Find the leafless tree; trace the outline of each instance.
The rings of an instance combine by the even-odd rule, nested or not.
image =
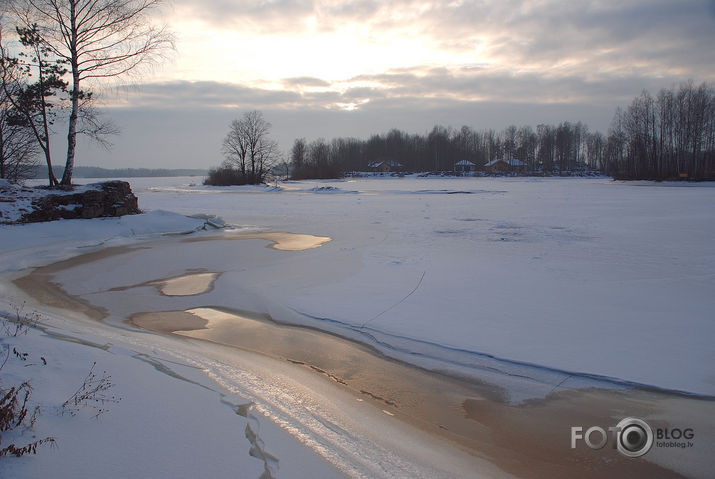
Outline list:
[[[118,77],[135,70],[141,65],[156,59],[173,44],[172,38],[165,28],[155,26],[150,17],[153,11],[162,4],[163,0],[24,0],[24,14],[28,24],[38,24],[42,40],[57,58],[66,61],[72,77],[70,96],[70,113],[69,117],[67,158],[61,184],[70,186],[73,173],[77,134],[83,130],[77,125],[81,118],[81,104],[92,101],[92,94],[82,90],[82,86],[87,80]],[[88,128],[86,132],[102,133],[104,128]]]
[[[296,170],[302,169],[306,161],[307,153],[307,143],[305,139],[301,138],[302,139],[296,139],[293,146],[291,150],[291,159],[292,167]]]
[[[0,17],[0,157],[0,177],[15,182],[28,178],[34,174],[37,163],[38,145],[33,131],[26,123],[17,121],[18,114],[15,96],[23,90],[22,73],[20,66],[14,59],[9,58],[4,47],[2,25]]]
[[[586,134],[586,146],[588,167],[592,170],[600,170],[604,165],[604,158],[606,139],[602,133],[598,132]]]
[[[41,40],[35,24],[16,28],[20,42],[26,50],[15,57],[11,57],[0,36],[0,79],[3,97],[9,107],[5,112],[8,126],[24,128],[32,133],[36,144],[34,148],[39,148],[43,153],[48,172],[49,187],[55,186],[59,183],[53,172],[50,145],[52,129],[57,107],[61,105],[62,99],[57,97],[66,91],[66,82],[61,78],[67,71],[61,62],[50,59],[51,53]]]
[[[661,90],[655,98],[644,90],[626,110],[617,110],[613,124],[618,126],[609,133],[608,144],[612,146],[607,150],[609,173],[622,178],[673,179],[677,178],[700,179],[715,177],[715,89],[707,83],[696,86],[691,80],[680,85],[679,89]]]
[[[518,130],[516,134],[517,141],[516,158],[528,165],[528,171],[535,171],[536,167],[536,157],[537,141],[538,139],[536,134],[530,126],[521,126]]]
[[[17,182],[33,176],[38,165],[38,146],[32,131],[28,128],[13,121],[13,105],[8,101],[3,88],[0,92],[0,178],[6,179],[12,182]]]
[[[265,121],[261,112],[255,110],[246,113],[239,119],[234,120],[231,124],[229,132],[224,140],[222,149],[225,156],[224,168],[229,168],[237,171],[239,181],[244,184],[258,184],[264,182],[267,174],[280,156],[277,143],[269,137],[271,124]]]

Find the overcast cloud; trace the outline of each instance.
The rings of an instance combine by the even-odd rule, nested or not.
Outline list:
[[[715,82],[715,1],[689,0],[558,1],[554,0],[436,1],[400,0],[389,2],[357,1],[224,1],[177,0],[162,16],[177,34],[177,49],[171,61],[127,91],[105,95],[105,112],[124,129],[111,153],[90,148],[77,160],[82,164],[205,167],[220,163],[220,142],[231,119],[250,109],[262,110],[286,152],[295,138],[351,136],[363,137],[394,127],[421,134],[435,124],[501,129],[505,126],[583,120],[594,130],[605,131],[616,106],[625,106],[645,88],[653,92],[689,80]]]

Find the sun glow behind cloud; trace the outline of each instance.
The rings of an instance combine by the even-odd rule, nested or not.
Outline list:
[[[711,0],[623,0],[616,2],[585,0],[434,0],[188,0],[173,0],[156,20],[176,33],[176,49],[169,61],[134,79],[140,82],[117,93],[108,87],[104,103],[123,130],[111,162],[135,158],[136,166],[163,161],[175,167],[179,158],[187,168],[201,158],[206,167],[221,161],[220,144],[226,127],[239,112],[255,109],[264,111],[284,149],[297,137],[366,136],[395,128],[424,133],[436,124],[498,129],[510,125],[585,121],[591,128],[606,131],[617,106],[625,106],[645,88],[654,93],[687,80],[715,82],[715,7]],[[96,151],[92,159],[106,154]]]
[[[197,20],[180,19],[174,23],[181,33],[176,46],[181,56],[178,61],[179,71],[185,72],[186,79],[210,79],[222,81],[235,81],[278,80],[289,77],[308,76],[332,80],[339,80],[365,73],[377,73],[388,69],[416,65],[453,63],[460,60],[436,48],[426,40],[415,35],[403,35],[392,32],[377,33],[365,26],[353,23],[341,26],[334,31],[320,32],[308,28],[300,35],[273,33],[242,32],[225,29],[217,29],[207,32]]]
[[[343,93],[349,89],[366,88],[378,89],[385,86],[378,79],[365,80],[358,77],[413,68],[447,68],[490,63],[483,50],[476,45],[471,49],[447,49],[429,35],[424,34],[422,25],[415,23],[426,6],[412,11],[389,9],[383,15],[373,14],[365,22],[358,19],[336,23],[316,13],[288,22],[281,28],[268,28],[255,22],[237,21],[209,25],[208,19],[195,16],[195,9],[178,7],[169,20],[170,26],[176,33],[177,54],[171,64],[167,66],[155,77],[155,81],[216,81],[273,90],[288,89],[284,79],[304,77],[319,79],[325,82],[319,85],[295,84],[289,87],[299,93],[316,94],[322,92]],[[334,103],[337,107],[352,110],[369,100],[363,99],[355,102]]]
[[[262,97],[280,101],[269,106],[280,108],[319,108],[356,110],[381,100],[435,100],[475,102],[582,103],[623,102],[643,89],[694,78],[698,81],[715,79],[713,50],[702,47],[715,41],[713,15],[704,0],[695,0],[686,8],[667,0],[625,0],[617,5],[582,0],[564,3],[557,0],[453,1],[395,0],[387,3],[370,0],[268,0],[260,1],[218,0],[207,5],[196,0],[176,0],[174,9],[164,18],[177,36],[175,58],[152,79],[152,83],[189,84],[212,82],[255,90]],[[217,106],[237,106],[238,100],[228,98]]]

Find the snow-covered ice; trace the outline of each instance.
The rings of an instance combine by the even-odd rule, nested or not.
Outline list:
[[[579,388],[607,379],[614,388],[640,384],[697,395],[715,396],[715,324],[711,318],[715,307],[715,189],[712,184],[622,183],[604,179],[408,178],[289,182],[267,187],[218,188],[201,186],[197,178],[129,179],[145,215],[0,227],[0,272],[9,279],[31,268],[106,246],[128,245],[203,229],[212,215],[221,217],[230,231],[201,234],[225,235],[233,231],[301,233],[333,238],[318,248],[300,252],[269,251],[264,240],[201,242],[186,244],[110,258],[60,273],[57,278],[72,293],[101,303],[103,288],[181,276],[196,269],[219,273],[210,291],[196,297],[166,297],[182,308],[216,305],[268,313],[277,321],[309,325],[371,344],[388,355],[426,367],[475,375],[504,387],[511,401],[547,394],[555,388]],[[102,344],[110,339],[119,346],[106,351],[87,348],[72,371],[112,353],[117,375],[150,374],[155,366],[131,360],[139,350],[166,365],[176,361],[207,371],[217,392],[205,392],[204,402],[225,393],[262,404],[262,417],[270,417],[281,427],[262,422],[264,437],[289,464],[309,464],[302,477],[317,473],[333,474],[354,460],[361,475],[386,477],[408,464],[398,461],[388,445],[360,450],[362,430],[356,425],[347,442],[323,439],[341,424],[354,424],[339,406],[326,409],[311,402],[312,413],[285,409],[281,388],[297,388],[301,380],[279,378],[275,388],[255,380],[275,365],[251,374],[227,367],[230,359],[206,359],[197,349],[172,350],[175,339],[138,335],[104,325],[91,333],[81,332],[74,319],[56,323],[85,339],[94,333]],[[243,430],[250,421],[226,409],[238,423],[240,457],[245,458]],[[424,461],[412,471],[414,477],[430,477]],[[332,463],[305,459],[305,447]],[[403,445],[417,456],[427,454],[418,443]],[[146,312],[163,309],[147,296]],[[4,299],[14,292],[8,283],[0,283]],[[99,421],[122,422],[120,412]],[[261,473],[263,462],[250,462]],[[374,462],[382,471],[369,469]],[[233,424],[224,434],[234,434]]]
[[[296,260],[279,276],[252,271],[224,275],[217,283],[251,284],[254,291],[269,291],[266,308],[278,321],[303,322],[352,336],[368,329],[387,352],[409,361],[421,361],[420,353],[437,348],[436,354],[475,353],[572,373],[599,376],[707,396],[715,396],[714,339],[715,283],[715,189],[712,184],[622,183],[607,179],[379,178],[340,181],[288,182],[282,190],[227,190],[200,186],[135,184],[143,209],[169,209],[181,213],[212,212],[234,225],[257,225],[271,230],[315,234],[334,238],[307,261]],[[326,199],[322,191],[335,192]]]

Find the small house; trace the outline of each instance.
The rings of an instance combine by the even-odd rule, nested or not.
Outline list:
[[[476,164],[468,160],[461,160],[455,164],[455,171],[459,173],[468,173],[476,171]]]
[[[398,171],[402,171],[403,165],[393,160],[382,160],[373,162],[367,164],[370,171],[384,173]]]
[[[527,168],[527,164],[520,160],[513,158],[509,160],[501,159],[496,159],[491,161],[484,165],[485,170],[488,172],[525,172]]]

